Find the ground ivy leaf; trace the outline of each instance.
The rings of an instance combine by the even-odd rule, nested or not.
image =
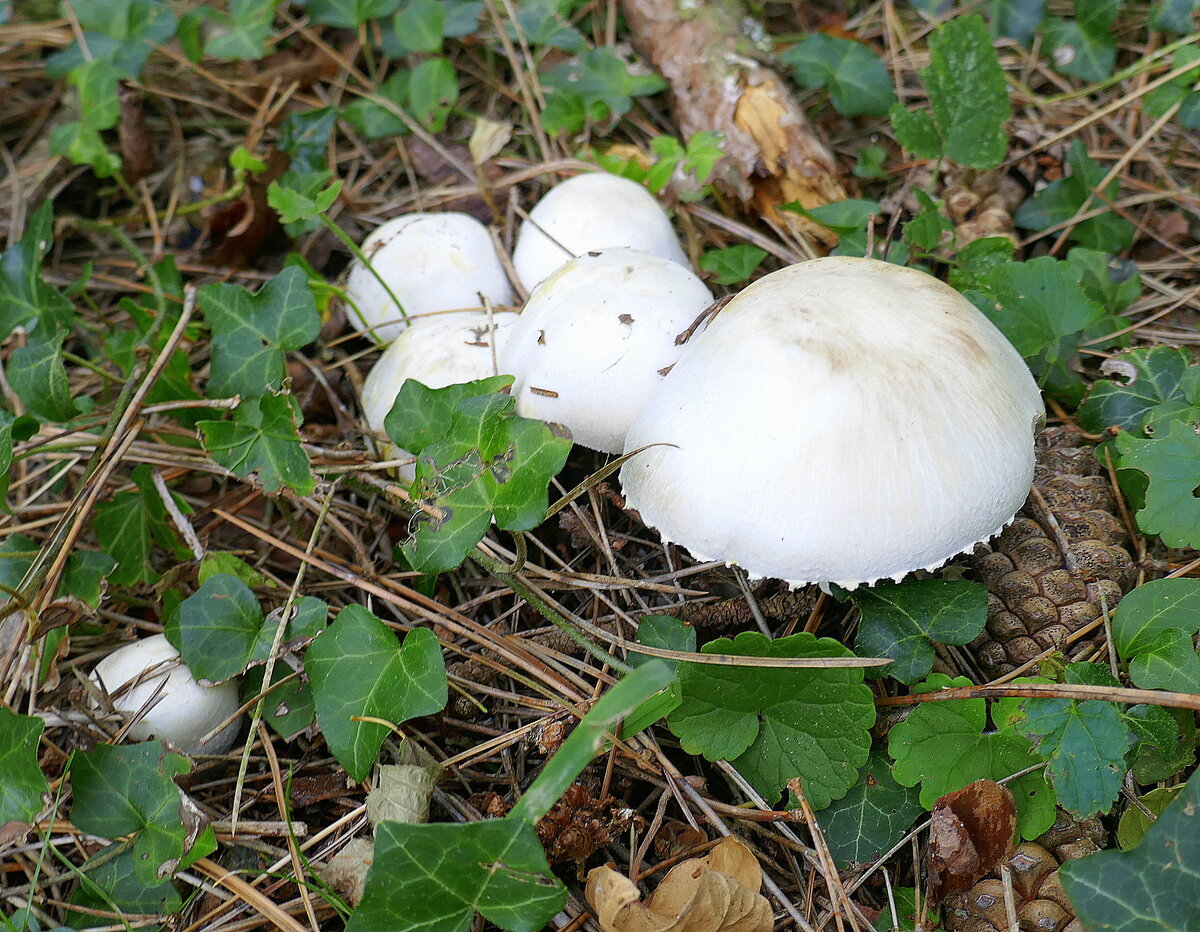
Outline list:
[[[314,297],[302,269],[290,266],[274,277],[255,294],[239,286],[228,284],[209,284],[199,288],[198,299],[212,330],[212,364],[208,390],[209,396],[240,395],[244,398],[256,398],[279,388],[285,375],[284,352],[298,349],[315,339],[321,325]]]
[[[821,33],[816,33],[806,37],[779,56],[780,61],[792,66],[796,82],[809,89],[825,86],[828,90],[833,105],[840,114],[847,117],[886,113],[895,100],[891,79],[881,59],[862,43]]]
[[[1054,182],[1024,202],[1014,215],[1015,224],[1023,229],[1042,230],[1071,220],[1091,197],[1107,173],[1107,169],[1089,158],[1085,144],[1077,140],[1069,147],[1067,161],[1069,172],[1064,178]],[[1135,230],[1131,223],[1110,210],[1096,217],[1079,222],[1072,228],[1071,240],[1087,247],[1114,254],[1124,252],[1132,243]],[[1093,207],[1100,208],[1116,199],[1120,181],[1112,180],[1091,202]]]
[[[1065,863],[1059,868],[1059,875],[1084,928],[1132,932],[1147,930],[1182,930],[1195,928],[1196,903],[1200,901],[1200,774],[1194,773],[1176,799],[1150,828],[1138,846],[1129,852],[1103,851]]]
[[[298,403],[290,393],[268,393],[260,397],[244,399],[230,421],[201,421],[198,425],[206,449],[215,461],[243,479],[256,472],[266,493],[275,494],[285,485],[300,495],[309,495],[317,486],[307,454],[303,450],[297,428],[302,419]]]
[[[889,733],[888,752],[896,762],[892,772],[898,782],[906,787],[921,784],[920,801],[928,810],[942,796],[979,779],[1001,780],[1036,763],[1030,740],[1007,727],[987,732],[987,706],[984,698],[921,703]],[[1053,792],[1039,771],[1008,783],[1017,803],[1020,834],[1027,839],[1036,838],[1054,822],[1055,801]],[[941,688],[972,685],[966,678],[951,679],[941,674],[933,674],[916,692],[925,692]]]
[[[1048,770],[1060,805],[1078,817],[1109,811],[1118,794],[1126,771],[1125,756],[1133,737],[1126,725],[1116,704],[1108,701],[1049,698],[1031,698],[1024,702],[1024,730],[1037,738],[1036,750],[1043,760],[1048,761]],[[1095,664],[1078,663],[1067,666],[1065,682],[1098,684],[1092,672],[1102,674],[1102,684],[1108,684],[1113,679],[1107,670]]]
[[[133,846],[133,872],[143,884],[155,883],[174,871],[184,852],[186,830],[180,819],[181,793],[173,779],[192,770],[190,762],[181,755],[166,752],[160,741],[150,741],[137,744],[116,746],[101,745],[75,756],[72,771],[73,808],[72,820],[82,831],[109,838],[137,833]]]
[[[928,579],[899,583],[885,583],[851,592],[848,597],[860,609],[861,617],[856,645],[859,655],[891,658],[893,663],[881,669],[880,675],[890,675],[907,684],[922,678],[931,670],[934,658],[933,641],[953,645],[968,644],[983,630],[987,613],[987,590],[982,584],[965,580]]]
[[[13,390],[34,414],[54,422],[65,421],[76,415],[79,410],[71,395],[69,381],[63,359],[63,343],[68,332],[64,328],[52,336],[44,335],[13,351],[6,365],[6,372]]]
[[[461,824],[419,824],[384,821],[377,828],[373,863],[367,878],[364,896],[347,927],[347,932],[371,932],[382,929],[463,932],[470,929],[476,912],[508,932],[532,932],[543,927],[563,906],[567,891],[551,872],[535,828],[523,820],[503,819]]]
[[[1134,589],[1121,599],[1112,614],[1112,637],[1118,653],[1122,659],[1128,660],[1140,653],[1150,650],[1163,633],[1181,630],[1190,637],[1200,629],[1200,580],[1183,578],[1151,580]]]
[[[50,792],[48,780],[39,767],[38,756],[39,743],[44,724],[39,718],[19,715],[0,705],[0,772],[5,775],[0,784],[0,825],[9,822],[33,823],[43,806],[43,795]]]
[[[870,745],[869,729],[876,717],[870,689],[864,685],[862,668],[800,669],[725,666],[684,662],[678,668],[682,704],[668,715],[668,724],[688,753],[702,754],[709,760],[728,759],[767,800],[778,798],[788,780],[799,776],[812,807],[820,809],[844,795],[857,778],[857,769],[866,761]],[[703,652],[776,657],[829,657],[852,656],[846,648],[834,640],[803,633],[770,641],[758,632],[744,632],[733,639],[719,638],[704,646]]]
[[[1200,548],[1200,500],[1194,493],[1200,485],[1200,438],[1188,423],[1172,422],[1168,434],[1152,439],[1141,439],[1129,433],[1119,434],[1114,443],[1120,456],[1119,469],[1135,469],[1144,473],[1148,479],[1144,505],[1135,515],[1139,528],[1146,533],[1158,535],[1168,547]]]
[[[389,435],[400,446],[418,455],[412,494],[417,507],[410,524],[410,537],[401,544],[401,551],[414,569],[429,573],[455,568],[484,536],[494,518],[498,527],[515,531],[528,530],[545,519],[548,481],[562,468],[572,443],[543,422],[514,416],[515,399],[495,391],[511,383],[511,377],[505,376],[434,390],[407,379],[384,423]]]
[[[242,673],[254,650],[264,621],[263,612],[255,595],[245,583],[231,575],[217,574],[205,582],[199,589],[180,604],[175,623],[171,627],[171,639],[195,678],[218,682]]]
[[[24,233],[19,241],[0,255],[0,338],[6,337],[19,325],[29,329],[44,316],[54,322],[64,322],[70,319],[72,309],[70,301],[41,278],[42,258],[53,243],[53,213],[51,201],[45,201],[28,219]]]
[[[394,633],[376,617],[359,605],[345,607],[326,631],[315,639],[306,652],[304,667],[311,684],[318,722],[331,752],[355,781],[366,778],[390,729],[376,722],[352,721],[354,716],[368,716],[399,724],[411,718],[440,711],[447,702],[447,682],[444,663],[436,635],[426,629],[414,629],[405,637],[402,647]]]
[[[1152,412],[1156,414],[1155,421],[1161,423],[1163,413],[1180,420],[1192,422],[1200,421],[1200,380],[1196,376],[1197,369],[1191,366],[1188,350],[1174,347],[1156,346],[1136,348],[1113,358],[1105,369],[1117,373],[1124,378],[1097,380],[1078,412],[1080,425],[1089,432],[1098,433],[1110,427],[1118,427],[1125,431],[1140,432],[1145,428]]]
[[[822,828],[831,853],[841,868],[853,863],[867,864],[894,845],[922,811],[916,789],[902,786],[893,778],[888,760],[882,750],[874,750],[860,771],[857,781],[844,798],[834,801],[821,817]]]

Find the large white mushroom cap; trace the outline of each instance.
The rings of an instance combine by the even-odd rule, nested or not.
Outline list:
[[[157,697],[157,701],[125,733],[131,740],[140,741],[156,738],[166,741],[185,753],[219,754],[228,750],[235,742],[240,725],[240,716],[203,745],[200,739],[238,711],[239,701],[237,681],[230,680],[211,686],[198,684],[177,651],[163,635],[153,635],[128,644],[114,651],[98,663],[90,676],[111,695],[114,709],[132,716]],[[123,691],[126,683],[137,683]]]
[[[473,313],[429,319],[401,333],[377,361],[364,381],[361,402],[363,414],[371,431],[383,434],[385,420],[404,381],[412,378],[431,388],[441,388],[453,384],[477,380],[497,374],[496,360],[507,341],[517,318],[514,313]],[[415,466],[406,466],[399,469],[400,479],[409,482],[415,477]],[[409,455],[391,444],[388,455],[399,458]]]
[[[454,310],[477,311],[482,305],[480,295],[494,306],[511,305],[516,299],[487,229],[471,216],[460,212],[404,214],[381,225],[364,240],[360,250],[400,301],[409,319]],[[366,331],[378,342],[388,343],[407,328],[400,311],[371,271],[355,259],[348,272],[345,287],[348,300],[347,316],[355,330]]]
[[[683,545],[698,559],[735,562],[753,576],[851,587],[936,566],[1001,530],[1020,508],[1032,483],[1035,436],[1044,418],[1040,393],[1021,357],[996,328],[963,296],[925,273],[870,259],[835,257],[797,264],[766,276],[737,295],[690,344],[671,373],[628,431],[626,450],[663,443],[636,456],[620,472],[626,499],[663,538]]]
[[[675,342],[713,300],[706,286],[684,266],[638,250],[617,248],[588,253],[565,264],[533,291],[500,356],[500,369],[516,377],[512,390],[519,415],[565,424],[578,444],[611,454],[622,450],[627,429],[645,402],[663,381],[665,371],[676,361],[683,348]]]
[[[535,205],[520,229],[513,255],[514,267],[521,281],[529,292],[571,258],[592,251],[613,247],[625,247],[639,249],[687,267],[688,261],[665,211],[646,189],[629,179],[603,172],[576,175],[556,185]]]

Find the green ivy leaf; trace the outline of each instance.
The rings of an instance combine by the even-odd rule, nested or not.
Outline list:
[[[835,110],[847,117],[885,113],[896,100],[890,77],[881,59],[862,43],[816,32],[808,36],[778,56],[780,61],[792,66],[796,82],[809,89],[827,87]]]
[[[781,209],[798,213],[842,235],[855,233],[863,229],[875,215],[879,214],[882,208],[879,202],[863,199],[848,199],[806,209],[796,201],[781,205]]]
[[[1082,392],[1080,377],[1068,366],[1079,349],[1085,330],[1109,319],[1103,307],[1083,296],[1079,283],[1081,272],[1076,266],[1045,256],[1025,262],[1007,262],[994,266],[976,277],[979,294],[967,293],[1024,357],[1041,384],[1068,396]]]
[[[1177,50],[1172,60],[1172,70],[1192,64],[1197,66],[1146,94],[1144,109],[1147,115],[1154,119],[1160,118],[1172,107],[1178,104],[1180,108],[1176,116],[1180,125],[1187,129],[1194,129],[1200,126],[1200,92],[1193,90],[1200,77],[1200,51],[1192,46],[1185,46]]]
[[[213,58],[258,61],[265,56],[266,41],[272,33],[275,9],[278,0],[230,0],[228,13],[211,9],[207,10],[223,28],[220,32],[210,37],[205,45],[205,54]]]
[[[859,772],[857,781],[844,798],[834,801],[821,817],[821,825],[830,851],[840,868],[855,864],[868,864],[891,848],[903,835],[922,811],[915,789],[899,785],[892,776],[890,764],[881,750],[874,750]]]
[[[1044,16],[1046,0],[992,0],[988,7],[989,16],[993,32],[997,35],[1012,38],[1022,45],[1029,47]]]
[[[1106,169],[1090,158],[1083,142],[1076,140],[1069,147],[1067,159],[1068,174],[1025,201],[1014,215],[1014,223],[1023,229],[1044,230],[1070,221],[1089,200],[1093,208],[1100,208],[1116,199],[1119,189],[1119,181],[1115,179],[1098,192],[1099,184],[1107,173]],[[1113,254],[1123,252],[1132,244],[1135,229],[1130,222],[1111,211],[1106,211],[1098,216],[1078,223],[1071,230],[1070,239],[1086,247]]]
[[[1118,427],[1127,432],[1144,433],[1150,425],[1177,420],[1190,423],[1200,422],[1200,367],[1190,365],[1190,354],[1183,348],[1156,346],[1135,348],[1114,358],[1108,365],[1108,370],[1119,374],[1124,378],[1097,380],[1078,412],[1080,426],[1092,433],[1099,433],[1110,427]]]
[[[916,706],[905,720],[894,726],[889,734],[888,752],[896,762],[892,773],[903,787],[921,784],[920,803],[930,810],[940,797],[979,779],[1001,780],[1036,763],[1030,741],[1001,718],[1001,728],[987,732],[987,703],[983,698],[922,703]],[[1055,819],[1055,796],[1041,772],[1034,772],[1009,783],[1017,805],[1019,830],[1023,838],[1034,839],[1049,827]],[[933,674],[925,683],[915,688],[913,692],[927,692],[942,688],[972,685],[966,678],[951,679],[943,674]]]
[[[588,119],[596,121],[623,115],[632,107],[632,98],[658,93],[666,88],[666,82],[656,74],[634,74],[611,48],[603,47],[588,50],[578,57],[541,76],[542,86],[547,92],[547,106],[542,120],[548,131],[556,134],[577,132]]]
[[[1117,41],[1110,29],[1120,0],[1087,0],[1076,4],[1077,20],[1071,21],[1049,17],[1042,25],[1044,46],[1055,68],[1062,73],[1088,81],[1101,82],[1111,74],[1116,60]],[[1086,8],[1098,9],[1104,8],[1112,12],[1110,17],[1085,17]]]
[[[152,884],[173,873],[184,853],[186,830],[180,819],[181,793],[174,779],[191,771],[191,764],[185,757],[165,751],[160,741],[120,746],[100,745],[75,757],[72,768],[72,820],[82,831],[108,838],[134,834],[132,866],[135,875],[142,884]]]
[[[1141,295],[1141,277],[1136,264],[1130,260],[1116,258],[1107,253],[1083,247],[1074,247],[1068,252],[1067,261],[1081,270],[1080,284],[1088,298],[1102,304],[1110,314],[1121,314]]]
[[[995,168],[1006,156],[1009,141],[1003,126],[1012,114],[1007,87],[987,26],[977,14],[950,19],[936,29],[929,39],[930,65],[918,71],[929,95],[932,113],[928,121],[910,116],[900,104],[895,105],[890,113],[898,138],[904,146],[922,157],[931,157],[931,123],[940,143],[937,151],[963,166],[982,169]]]
[[[1158,535],[1168,547],[1200,547],[1200,499],[1193,493],[1200,485],[1200,436],[1186,423],[1176,421],[1170,424],[1169,432],[1155,439],[1141,439],[1129,433],[1119,434],[1114,442],[1120,457],[1119,469],[1136,469],[1147,476],[1149,483],[1146,489],[1144,506],[1135,515],[1138,526],[1144,532]]]
[[[6,366],[9,381],[14,391],[34,414],[53,422],[66,421],[78,414],[80,410],[71,395],[69,381],[63,359],[63,343],[67,335],[64,329],[55,334],[43,336],[13,351]]]
[[[678,674],[682,696],[681,705],[668,715],[668,724],[688,753],[704,755],[708,760],[729,759],[764,798],[776,799],[789,780],[799,776],[811,805],[818,810],[844,795],[856,780],[858,768],[866,761],[875,714],[870,689],[864,685],[862,668],[798,669],[724,666],[690,663],[680,663]],[[756,632],[743,632],[733,639],[721,638],[704,645],[703,652],[774,657],[830,657],[853,656],[844,646],[833,640],[802,633],[771,641]]]
[[[440,53],[445,35],[446,12],[442,4],[436,0],[411,0],[401,7],[394,17],[395,31],[409,52]]]
[[[309,459],[303,449],[297,429],[302,417],[298,404],[292,394],[269,394],[261,397],[244,400],[235,412],[232,421],[201,421],[198,425],[206,449],[217,464],[227,468],[241,479],[257,473],[266,493],[275,494],[285,485],[300,495],[310,495],[316,486]]]
[[[98,608],[105,588],[105,581],[117,569],[117,561],[105,553],[95,551],[75,550],[68,559],[59,588],[60,595],[69,595],[94,608]]]
[[[1133,739],[1116,704],[1108,701],[1049,698],[1035,698],[1024,701],[1025,731],[1037,737],[1036,751],[1049,763],[1048,770],[1060,805],[1078,817],[1109,811],[1118,794],[1126,771],[1125,754]],[[1118,685],[1106,668],[1087,663],[1074,663],[1066,668],[1066,682],[1099,685]]]
[[[44,317],[51,322],[51,331],[57,323],[68,323],[73,312],[70,301],[56,289],[45,282],[41,275],[42,259],[53,243],[53,209],[50,201],[45,201],[29,217],[22,238],[0,255],[0,332],[6,337],[18,326],[34,329],[33,325]]]
[[[298,349],[315,339],[321,325],[314,298],[302,269],[291,267],[283,270],[254,294],[239,286],[228,284],[209,284],[199,288],[198,299],[212,330],[212,364],[208,387],[209,396],[240,395],[244,398],[257,398],[279,388],[286,373],[284,352]]]
[[[665,615],[645,615],[638,622],[637,644],[685,652],[696,652],[696,629],[673,616]],[[629,715],[621,724],[621,734],[623,738],[631,737],[664,717],[679,706],[682,697],[677,679],[673,679],[666,690],[648,699]],[[657,660],[672,670],[677,669],[679,661],[630,652],[628,658],[630,665],[636,667],[652,663]]]
[[[1194,716],[1187,710],[1163,710],[1159,707],[1151,707],[1166,712],[1174,722],[1173,739],[1165,749],[1148,738],[1141,741],[1131,753],[1133,775],[1136,782],[1143,785],[1149,785],[1166,780],[1186,768],[1190,768],[1196,761],[1196,740],[1197,736]],[[1132,713],[1132,708],[1126,716],[1127,723],[1136,734],[1144,734]]]
[[[1150,20],[1151,28],[1183,34],[1195,32],[1195,26],[1193,19],[1200,6],[1200,0],[1161,0]]]
[[[518,531],[532,528],[544,519],[547,508],[546,490],[551,478],[562,468],[571,444],[543,422],[514,416],[515,399],[494,391],[512,383],[509,375],[433,390],[411,379],[404,382],[384,423],[388,434],[401,448],[417,453],[416,478],[411,490],[417,506],[410,525],[410,537],[401,544],[401,552],[413,568],[426,573],[443,571],[457,566],[486,533],[493,519],[500,528]]]
[[[39,767],[38,754],[44,723],[36,717],[19,715],[0,705],[0,771],[6,776],[0,783],[0,825],[9,822],[32,823],[43,809],[43,796],[50,793],[48,780]]]
[[[408,105],[414,117],[432,133],[442,132],[453,107],[459,98],[458,74],[449,60],[441,56],[424,60],[410,72],[408,83]]]
[[[1127,660],[1150,649],[1162,634],[1178,630],[1191,636],[1200,628],[1200,580],[1182,578],[1151,580],[1134,589],[1123,597],[1112,613],[1112,635],[1114,644],[1120,657]]]
[[[256,597],[245,583],[233,576],[218,574],[207,581],[194,593],[181,603],[174,623],[169,631],[171,643],[180,651],[186,664],[196,678],[217,682],[242,673],[256,643],[263,624],[263,613]]]
[[[82,44],[78,41],[51,56],[47,62],[47,76],[58,78],[90,61],[109,60],[123,78],[136,80],[154,46],[166,43],[175,33],[178,21],[170,7],[159,0],[71,0],[72,14],[83,32]]]
[[[100,548],[117,562],[117,567],[109,577],[111,584],[119,586],[130,586],[139,583],[152,583],[160,577],[153,567],[152,556],[156,546],[161,547],[177,559],[185,560],[191,557],[190,551],[181,545],[161,499],[153,484],[148,463],[134,468],[131,477],[138,489],[117,493],[110,502],[103,502],[97,505],[93,524]],[[186,504],[177,499],[177,503],[187,512]]]
[[[1130,677],[1138,687],[1150,689],[1162,689],[1190,693],[1200,692],[1200,659],[1190,636],[1184,631],[1169,631],[1164,633],[1149,646],[1146,651],[1135,656],[1129,665]]]
[[[308,647],[303,665],[310,681],[319,725],[331,752],[355,781],[366,778],[390,729],[375,722],[351,720],[356,716],[370,716],[399,725],[406,720],[440,711],[447,702],[448,688],[444,663],[436,635],[426,629],[414,629],[405,637],[402,647],[390,628],[361,606],[351,605],[341,610],[332,625]]]
[[[300,5],[304,7],[314,22],[341,28],[356,29],[373,19],[378,19],[392,14],[399,5],[400,0],[304,0]]]
[[[78,886],[69,899],[72,904],[92,910],[117,911],[129,914],[168,915],[177,913],[183,906],[181,897],[170,879],[151,881],[143,880],[136,870],[136,852],[130,848],[123,848],[119,843],[102,848],[82,866]],[[84,929],[97,922],[96,915],[68,909],[64,918],[78,929]],[[50,932],[63,932],[58,928]]]
[[[404,110],[408,105],[410,72],[404,68],[395,71],[369,95],[360,96],[343,108],[342,117],[361,135],[371,140],[397,135],[407,135],[409,131],[408,125],[380,101],[390,102],[397,109]]]
[[[285,225],[296,224],[316,219],[335,202],[342,188],[341,180],[330,181],[332,173],[325,169],[313,172],[302,172],[290,171],[278,181],[272,181],[268,187],[267,196],[269,206],[277,212]]]
[[[269,693],[264,704],[263,717],[269,726],[285,740],[291,740],[315,723],[315,707],[309,683],[297,678],[281,683],[279,682],[293,672],[286,665],[278,664],[274,669],[272,682],[279,684]],[[242,682],[242,696],[244,703],[253,700],[262,690],[265,667],[257,667],[247,672]]]
[[[1084,928],[1113,930],[1117,932],[1142,932],[1146,930],[1183,930],[1195,927],[1195,904],[1200,901],[1200,775],[1193,774],[1176,800],[1167,807],[1136,848],[1129,852],[1103,851],[1062,864],[1059,875]]]
[[[748,244],[740,244],[734,246],[707,251],[701,256],[698,264],[701,270],[711,273],[716,284],[725,285],[740,284],[748,280],[767,255],[766,251]]]
[[[338,115],[337,107],[328,106],[310,110],[291,113],[280,125],[278,148],[290,157],[289,172],[307,173],[328,170],[327,149]]]
[[[869,588],[863,587],[848,594],[848,598],[858,607],[862,615],[855,647],[860,655],[892,658],[893,663],[880,669],[879,675],[889,675],[906,684],[915,682],[931,670],[935,655],[932,642],[954,645],[968,644],[983,630],[987,615],[987,590],[982,584],[965,580],[928,579],[899,583],[883,583]]]
[[[921,207],[920,211],[903,227],[903,238],[914,247],[930,251],[938,247],[942,239],[942,234],[953,230],[953,226],[947,218],[942,215],[937,204],[926,192],[916,189],[914,194]]]

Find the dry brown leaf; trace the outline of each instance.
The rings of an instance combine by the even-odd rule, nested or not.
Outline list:
[[[931,813],[930,838],[927,861],[931,902],[936,903],[948,896],[966,891],[1011,855],[1017,823],[1015,803],[1010,790],[990,780],[980,780],[938,799]]]
[[[684,861],[670,870],[655,892],[642,903],[637,886],[624,876],[607,867],[596,868],[589,873],[585,894],[588,903],[595,909],[604,932],[771,932],[774,926],[772,913],[768,901],[759,893],[762,877],[761,867],[748,849],[735,839],[725,838],[705,857]]]

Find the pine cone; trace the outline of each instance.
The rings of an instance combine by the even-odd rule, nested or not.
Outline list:
[[[991,545],[978,548],[970,563],[990,592],[986,630],[972,644],[983,672],[990,677],[1001,676],[1049,648],[1063,647],[1066,637],[1100,617],[1105,605],[1110,611],[1134,582],[1134,567],[1110,485],[1091,449],[1065,428],[1051,428],[1039,436],[1034,491],[1015,519]],[[1071,659],[1082,655],[1104,636],[1101,630],[1091,639],[1082,639],[1068,648]],[[1059,540],[1067,542],[1065,558]]]
[[[1057,822],[1034,843],[1025,842],[1019,845],[1009,860],[1016,912],[1021,928],[1046,932],[1083,932],[1057,874],[1060,864],[1096,851],[1107,842],[1107,834],[1097,818],[1077,820],[1060,810]],[[946,899],[942,904],[943,926],[947,932],[1004,932],[1010,928],[1002,881],[994,876],[977,882],[969,891]]]

